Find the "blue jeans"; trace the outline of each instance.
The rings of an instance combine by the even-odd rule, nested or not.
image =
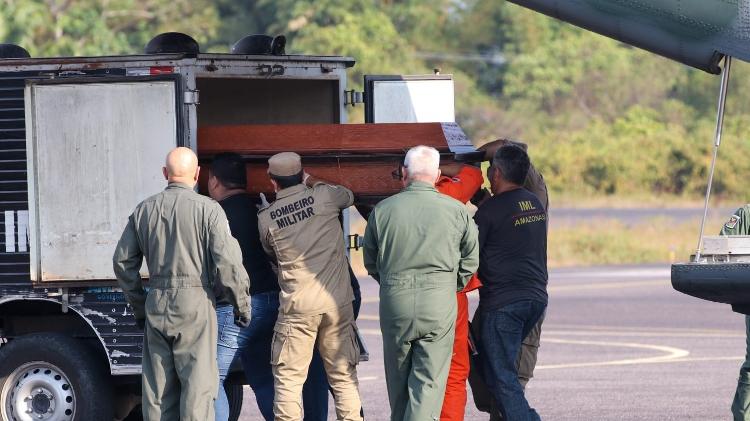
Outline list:
[[[273,330],[278,314],[279,301],[277,292],[267,292],[254,295],[250,299],[251,313],[250,325],[242,330],[235,325],[232,306],[217,307],[218,333],[217,360],[219,371],[219,389],[215,405],[216,421],[227,421],[229,414],[229,406],[223,384],[232,364],[241,359],[247,382],[254,392],[259,410],[266,421],[273,420],[274,383],[270,361]],[[328,412],[328,384],[322,360],[316,350],[313,356],[306,381],[303,388],[303,401],[305,421],[326,421]]]
[[[518,380],[517,362],[523,340],[535,325],[544,312],[546,307],[545,303],[529,300],[522,300],[507,305],[497,310],[488,311],[484,313],[481,329],[481,344],[484,357],[482,357],[485,380],[490,391],[495,400],[499,404],[504,420],[509,421],[537,421],[541,419],[535,410],[530,407],[524,395],[524,390]]]

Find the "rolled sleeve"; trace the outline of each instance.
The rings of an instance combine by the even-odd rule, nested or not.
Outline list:
[[[350,207],[354,202],[354,193],[349,189],[339,185],[331,185],[323,183],[319,183],[314,186],[314,189],[325,192],[329,197],[331,202],[340,209],[344,209]]]
[[[440,192],[449,196],[463,203],[468,202],[476,193],[483,184],[483,178],[481,169],[468,165],[464,165],[455,177],[442,177],[436,185],[436,189]]]

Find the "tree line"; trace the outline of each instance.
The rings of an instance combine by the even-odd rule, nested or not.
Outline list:
[[[711,150],[719,78],[563,23],[503,1],[489,0],[22,0],[0,0],[0,41],[21,44],[34,56],[123,54],[141,52],[148,40],[162,31],[186,32],[198,40],[203,51],[226,52],[233,42],[252,33],[286,34],[288,53],[354,56],[358,63],[349,73],[350,86],[361,90],[363,74],[424,74],[438,68],[455,76],[457,93],[456,104],[459,123],[478,145],[498,137],[518,138],[530,144],[530,153],[545,177],[552,192],[579,195],[671,195],[695,199],[703,193]],[[750,143],[746,134],[750,116],[750,97],[743,92],[750,87],[749,67],[743,63],[735,66],[727,107],[726,125],[714,191],[721,196],[741,198],[745,192],[745,178],[750,166]],[[362,121],[360,108],[350,116],[350,121]]]

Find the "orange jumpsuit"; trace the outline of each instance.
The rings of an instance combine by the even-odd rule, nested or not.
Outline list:
[[[457,316],[453,354],[451,362],[444,400],[440,417],[441,421],[454,421],[463,420],[467,398],[466,384],[470,370],[469,339],[469,313],[467,292],[478,289],[481,285],[476,273],[463,290],[457,293]],[[464,165],[459,173],[454,177],[441,176],[436,185],[436,189],[440,192],[456,199],[464,203],[468,202],[481,187],[483,180],[481,169],[468,165]]]

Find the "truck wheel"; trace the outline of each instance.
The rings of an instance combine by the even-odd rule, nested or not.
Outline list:
[[[230,411],[229,412],[229,421],[237,421],[239,418],[241,413],[243,402],[243,386],[240,384],[233,384],[225,383],[224,387],[226,392],[229,404]]]
[[[103,367],[98,364],[99,359],[92,356],[92,351],[79,341],[61,334],[45,333],[21,336],[0,347],[0,401],[3,420],[14,421],[64,421],[113,420],[113,407],[112,392]]]

